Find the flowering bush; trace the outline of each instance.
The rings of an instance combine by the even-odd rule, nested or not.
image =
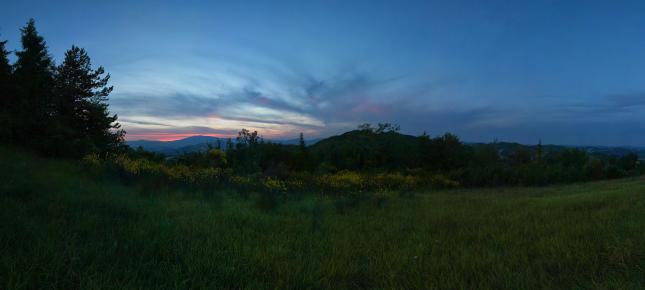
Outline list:
[[[276,194],[286,194],[287,190],[286,184],[283,181],[269,177],[269,178],[264,179],[261,184],[262,185],[261,187],[262,191],[268,192]]]
[[[326,193],[346,194],[350,192],[362,192],[364,188],[364,184],[363,179],[358,173],[349,171],[341,171],[334,174],[327,174],[316,177],[315,184]]]
[[[283,178],[265,177],[258,175],[237,175],[229,168],[197,166],[183,163],[175,163],[157,162],[144,158],[131,157],[125,154],[101,156],[93,153],[83,158],[82,163],[90,168],[110,169],[127,180],[138,179],[148,180],[148,184],[157,186],[161,184],[183,186],[200,189],[211,189],[224,187],[232,187],[247,195],[252,192],[261,193],[270,193],[272,197],[280,196],[284,197],[288,194],[310,192],[344,197],[351,203],[362,198],[367,195],[381,196],[385,194],[389,196],[393,191],[404,195],[420,188],[451,188],[460,186],[459,183],[443,175],[425,175],[421,172],[400,173],[362,173],[345,170],[334,173],[318,174],[303,172],[292,173]],[[219,156],[218,151],[212,154]]]
[[[83,165],[90,167],[97,167],[101,166],[101,160],[98,154],[96,153],[90,153],[92,154],[85,155],[82,159],[81,161]]]
[[[435,175],[430,178],[430,185],[435,187],[444,188],[456,188],[460,186],[459,182],[456,181],[448,178],[442,175],[438,174],[439,175]]]

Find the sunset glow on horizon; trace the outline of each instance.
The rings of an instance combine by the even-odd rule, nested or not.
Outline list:
[[[232,135],[214,134],[182,133],[184,134],[162,133],[152,133],[150,134],[126,134],[126,140],[129,141],[147,140],[156,141],[161,141],[165,142],[174,141],[196,136],[204,136],[221,138],[223,139],[230,138],[234,139],[236,136]]]

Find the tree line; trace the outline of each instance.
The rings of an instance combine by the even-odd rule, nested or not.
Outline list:
[[[618,156],[591,154],[582,149],[559,146],[542,146],[541,142],[534,146],[528,146],[512,143],[466,144],[453,134],[447,133],[433,137],[425,133],[418,136],[400,134],[398,126],[382,123],[375,127],[365,123],[354,130],[322,140],[315,144],[307,146],[301,133],[299,145],[287,145],[266,141],[255,131],[241,130],[236,139],[213,144],[206,151],[185,153],[171,158],[135,149],[130,153],[136,158],[140,157],[171,166],[178,165],[196,168],[216,168],[230,171],[232,175],[285,180],[296,178],[308,180],[306,176],[316,176],[346,172],[355,172],[364,176],[388,174],[401,174],[427,180],[440,176],[441,184],[446,179],[466,187],[517,185],[544,185],[556,183],[596,180],[625,177],[641,174],[644,169],[635,153]]]
[[[21,49],[15,52],[16,59],[14,63],[9,61],[10,52],[6,47],[7,41],[0,41],[0,121],[3,125],[0,129],[0,141],[27,147],[49,156],[80,157],[92,152],[101,152],[114,151],[123,147],[125,132],[117,121],[117,115],[109,113],[107,99],[113,88],[108,85],[110,75],[106,74],[103,67],[93,68],[90,58],[85,49],[73,46],[65,52],[62,62],[58,66],[48,51],[47,44],[36,28],[35,22],[32,18],[21,30]]]

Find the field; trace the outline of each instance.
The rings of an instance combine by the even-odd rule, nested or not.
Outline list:
[[[233,192],[193,193],[174,190],[151,192],[135,184],[126,185],[108,177],[99,178],[86,172],[74,162],[38,158],[6,148],[0,148],[0,289],[201,289],[224,288],[264,289],[323,288],[346,289],[368,288],[405,289],[644,289],[645,283],[645,179],[641,178],[536,188],[499,188],[421,192],[405,197],[394,196],[378,200],[368,199],[342,212],[337,211],[337,199],[310,195],[290,200],[272,210],[262,210],[257,205],[257,196]]]

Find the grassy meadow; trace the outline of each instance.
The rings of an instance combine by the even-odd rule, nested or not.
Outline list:
[[[347,210],[339,211],[337,198],[311,195],[290,199],[273,210],[261,210],[255,194],[241,194],[233,191],[191,192],[176,190],[151,191],[136,184],[124,184],[113,178],[89,173],[78,163],[40,158],[8,148],[0,148],[0,289],[345,289],[645,289],[645,179],[639,178],[534,188],[452,189],[365,199]]]

